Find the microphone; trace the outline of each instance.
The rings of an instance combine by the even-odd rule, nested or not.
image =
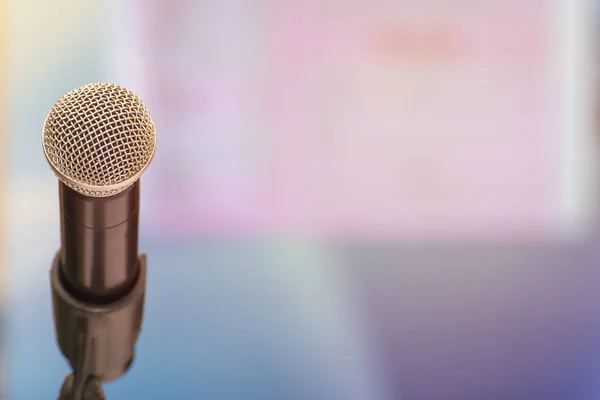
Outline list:
[[[101,382],[108,382],[119,378],[127,371],[133,360],[135,344],[141,330],[146,282],[146,255],[138,253],[140,178],[151,162],[156,148],[156,129],[148,110],[137,96],[126,88],[110,83],[91,83],[75,89],[62,96],[47,115],[43,128],[42,143],[45,157],[59,181],[61,247],[55,257],[50,274],[56,335],[59,347],[74,371],[66,378],[59,399],[81,400],[90,390],[102,399]]]

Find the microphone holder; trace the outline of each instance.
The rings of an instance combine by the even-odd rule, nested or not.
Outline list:
[[[73,371],[65,379],[58,400],[106,400],[101,383],[116,380],[125,374],[133,362],[135,346],[142,324],[146,284],[146,254],[138,255],[139,273],[136,284],[130,292],[120,299],[109,303],[96,304],[78,299],[66,289],[61,278],[60,250],[54,259],[50,275],[56,336],[61,351],[70,364]]]

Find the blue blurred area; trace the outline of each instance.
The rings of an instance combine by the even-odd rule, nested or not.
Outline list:
[[[152,399],[175,398],[257,399],[363,399],[377,396],[377,377],[369,377],[373,372],[369,353],[361,343],[357,322],[348,308],[343,282],[336,276],[341,272],[324,251],[309,244],[293,245],[238,244],[229,242],[167,245],[148,242],[142,247],[149,252],[149,278],[144,328],[138,344],[135,363],[124,379],[105,386],[109,398],[143,398]],[[9,331],[10,399],[51,398],[58,390],[68,369],[55,344],[51,313],[48,281],[36,279],[29,285],[29,295],[14,295],[10,304]],[[48,265],[35,266],[42,274]]]

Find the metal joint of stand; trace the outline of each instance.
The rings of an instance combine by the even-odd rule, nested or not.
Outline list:
[[[70,364],[73,370],[64,380],[58,400],[106,400],[102,383],[116,380],[125,374],[133,362],[135,344],[141,330],[143,315],[146,281],[146,254],[138,256],[140,272],[134,288],[123,298],[112,303],[101,305],[91,304],[80,301],[70,294],[61,283],[60,274],[60,252],[56,255],[51,272],[51,280],[56,337],[61,351]]]
[[[58,400],[106,400],[106,398],[103,389],[99,380],[95,378],[84,379],[82,382],[75,383],[76,378],[75,378],[73,372],[65,378]]]

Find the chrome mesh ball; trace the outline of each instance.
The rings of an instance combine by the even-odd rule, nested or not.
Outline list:
[[[155,126],[148,111],[140,99],[133,93],[127,89],[111,83],[91,83],[70,91],[60,98],[48,115],[44,124],[42,141],[45,155],[51,167],[61,181],[76,191],[85,195],[97,197],[112,196],[126,189],[138,179],[148,166],[154,155],[156,144],[156,133]]]

